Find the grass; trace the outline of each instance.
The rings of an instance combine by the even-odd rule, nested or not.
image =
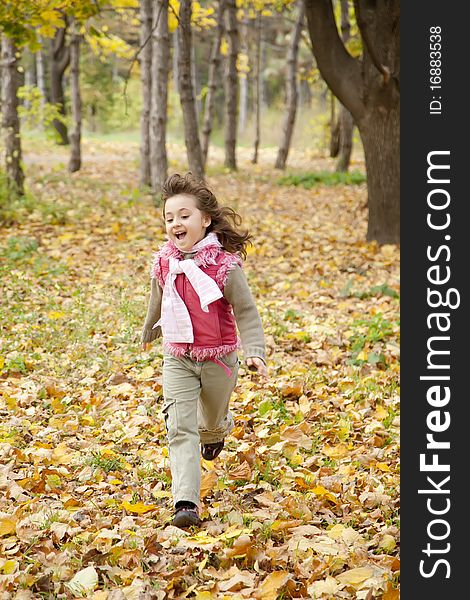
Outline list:
[[[364,174],[358,171],[353,171],[345,173],[341,172],[335,172],[319,171],[319,172],[300,174],[295,174],[287,175],[278,179],[276,182],[279,185],[294,186],[300,186],[306,189],[310,189],[319,185],[333,186],[338,185],[360,185],[366,181]]]

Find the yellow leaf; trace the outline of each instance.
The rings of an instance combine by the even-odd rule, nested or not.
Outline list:
[[[230,558],[235,556],[240,557],[245,556],[252,546],[252,541],[250,536],[246,534],[241,534],[235,541],[232,547],[226,550],[226,556]]]
[[[320,485],[318,485],[314,487],[310,490],[316,495],[322,497],[324,497],[329,500],[337,504],[337,500],[335,496],[330,492]]]
[[[224,37],[221,42],[220,49],[220,54],[223,56],[227,56],[228,54],[228,43],[226,39]]]
[[[321,451],[329,457],[335,459],[339,459],[344,457],[348,454],[349,450],[347,445],[343,443],[340,443],[334,446],[330,446],[326,444],[323,447]]]
[[[383,462],[378,462],[377,461],[376,466],[379,470],[386,472],[390,472],[390,468],[388,464]]]
[[[155,509],[158,505],[145,505],[144,503],[140,502],[133,504],[126,500],[124,500],[121,505],[126,511],[139,514],[143,514],[151,511]]]
[[[12,533],[15,533],[16,529],[16,524],[17,520],[15,518],[11,517],[2,517],[4,518],[0,518],[0,536],[8,535]]]
[[[211,600],[214,598],[213,594],[209,591],[196,591],[196,593],[195,600]]]
[[[359,360],[367,361],[368,359],[368,354],[365,350],[361,350],[357,356],[356,359]]]
[[[200,492],[202,498],[205,498],[209,493],[213,491],[216,483],[218,479],[217,473],[214,471],[210,471],[203,476],[201,482],[201,488]]]
[[[3,574],[8,575],[14,572],[16,568],[17,564],[16,561],[12,560],[8,560],[3,564],[2,569]]]
[[[70,464],[77,453],[71,449],[63,442],[55,448],[52,454],[51,460],[52,464],[57,465],[61,464],[66,465]]]
[[[378,420],[382,420],[389,416],[389,412],[382,405],[378,405],[374,413],[374,417]]]
[[[267,576],[264,580],[256,594],[256,598],[260,600],[275,600],[278,596],[278,590],[283,587],[286,583],[291,577],[290,573],[283,571],[274,571]]]
[[[141,380],[143,380],[148,379],[152,377],[154,373],[154,369],[151,365],[148,366],[144,368],[140,372],[136,374],[136,379]]]
[[[360,585],[364,581],[369,578],[373,576],[373,569],[370,567],[360,567],[351,569],[336,576],[337,580],[346,585],[350,585],[354,587]]]
[[[380,548],[388,552],[392,551],[396,546],[396,541],[393,536],[389,534],[385,534],[382,538],[379,544],[379,548]]]
[[[65,315],[65,313],[61,311],[49,311],[48,314],[48,318],[52,320],[58,320],[64,317]]]
[[[177,29],[179,23],[178,19],[180,4],[178,0],[170,0],[169,4],[170,6],[170,10],[168,10],[168,24],[169,32],[172,33]]]

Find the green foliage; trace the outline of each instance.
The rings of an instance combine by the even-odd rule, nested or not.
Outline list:
[[[279,185],[286,185],[301,186],[307,189],[310,189],[318,185],[325,185],[329,186],[340,185],[358,185],[363,183],[367,180],[364,174],[358,171],[346,172],[332,172],[322,171],[321,172],[293,175],[287,175],[278,179],[276,183]]]
[[[46,127],[50,125],[55,119],[67,125],[67,120],[61,113],[58,105],[47,102],[43,102],[43,96],[41,90],[35,86],[27,85],[29,86],[21,86],[18,90],[18,97],[23,103],[19,106],[18,111],[23,126],[33,129],[39,126]]]
[[[368,290],[354,292],[352,290],[353,282],[351,279],[343,288],[340,293],[340,297],[356,297],[360,299],[366,299],[375,296],[379,297],[382,296],[388,296],[397,299],[400,297],[398,293],[386,283],[372,287]]]
[[[386,368],[386,360],[384,354],[376,349],[377,345],[384,344],[395,334],[395,330],[399,328],[399,322],[395,325],[388,320],[383,318],[382,313],[378,313],[370,319],[357,319],[352,325],[357,331],[349,338],[351,353],[351,357],[347,363],[358,366],[367,363],[375,365],[379,367]],[[364,350],[371,345],[374,347],[374,351],[363,353]]]
[[[81,76],[81,91],[84,122],[86,129],[92,132],[107,133],[118,131],[128,131],[138,128],[142,103],[140,86],[140,82],[136,79],[130,79],[127,85],[126,96],[124,96],[124,78],[114,76],[111,62],[104,63],[94,56],[88,53],[82,57]]]

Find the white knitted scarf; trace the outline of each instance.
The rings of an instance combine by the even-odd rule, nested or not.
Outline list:
[[[183,343],[190,343],[194,342],[193,328],[187,307],[177,292],[175,283],[177,275],[181,273],[185,274],[199,297],[201,308],[204,312],[208,312],[208,305],[223,296],[222,292],[214,280],[200,269],[194,259],[178,260],[170,256],[169,261],[169,272],[166,279],[163,291],[162,300],[161,318],[153,327],[161,326],[164,342]],[[198,252],[207,246],[212,245],[221,246],[216,234],[212,232],[195,244],[189,252]]]

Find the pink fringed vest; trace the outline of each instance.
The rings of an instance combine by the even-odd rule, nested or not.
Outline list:
[[[240,347],[236,329],[236,324],[231,305],[223,297],[208,305],[208,313],[201,310],[199,298],[191,284],[184,274],[178,274],[175,283],[177,291],[187,308],[191,319],[194,335],[194,343],[169,343],[163,340],[164,350],[176,357],[188,354],[193,360],[202,361],[220,357],[225,355]],[[223,292],[229,271],[236,265],[242,266],[242,260],[238,255],[232,254],[217,246],[210,245],[204,248],[195,255],[193,259],[200,269],[212,278]],[[179,260],[183,260],[184,256],[172,241],[168,241],[155,256],[152,268],[152,276],[156,278],[163,290],[169,270],[169,257]]]

